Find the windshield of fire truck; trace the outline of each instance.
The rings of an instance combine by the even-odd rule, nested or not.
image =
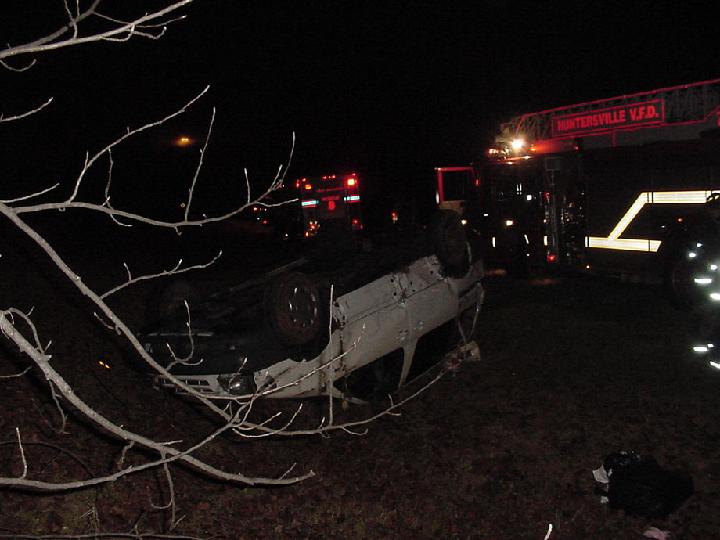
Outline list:
[[[442,174],[443,182],[443,200],[448,201],[461,201],[471,199],[477,197],[477,189],[475,176],[471,170],[464,170],[452,171],[444,170]]]

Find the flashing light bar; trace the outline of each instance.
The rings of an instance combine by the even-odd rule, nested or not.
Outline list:
[[[607,237],[587,237],[587,247],[591,248],[610,249],[625,251],[642,251],[657,252],[662,241],[647,239],[627,239],[619,238],[646,204],[704,204],[713,192],[709,190],[694,190],[689,191],[645,192],[641,192],[612,230]]]
[[[316,207],[319,203],[319,201],[315,199],[310,199],[312,200],[305,200],[301,202],[301,206],[304,208]]]
[[[345,202],[359,202],[360,200],[360,196],[358,195],[347,195],[349,196],[344,196],[343,198]]]

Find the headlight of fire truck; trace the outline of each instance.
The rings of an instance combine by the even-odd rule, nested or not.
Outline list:
[[[525,139],[521,138],[516,138],[511,141],[510,145],[514,153],[519,153],[526,147],[526,143]]]

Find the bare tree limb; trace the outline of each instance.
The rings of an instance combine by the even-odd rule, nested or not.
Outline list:
[[[142,281],[150,280],[159,278],[172,276],[188,272],[194,270],[205,269],[216,263],[222,255],[221,250],[214,258],[206,263],[198,264],[190,266],[182,267],[182,258],[178,262],[172,269],[163,271],[153,274],[149,274],[133,277],[127,265],[124,265],[127,271],[128,280],[99,295],[102,300],[112,295],[127,287]]]
[[[65,5],[70,20],[67,24],[55,31],[39,39],[20,45],[12,46],[0,51],[0,61],[20,56],[41,53],[77,45],[103,41],[126,41],[135,36],[157,39],[163,35],[168,24],[181,20],[184,16],[168,19],[163,18],[191,3],[194,0],[182,0],[176,1],[164,8],[147,13],[130,21],[121,21],[98,13],[97,9],[101,0],[94,0],[90,7],[82,13],[73,16]],[[93,15],[113,23],[110,29],[85,36],[78,35],[78,24]],[[69,32],[70,36],[63,38]]]
[[[40,111],[51,104],[53,100],[52,96],[47,101],[35,108],[25,112],[12,116],[6,117],[0,114],[0,123],[14,121],[26,118]]]

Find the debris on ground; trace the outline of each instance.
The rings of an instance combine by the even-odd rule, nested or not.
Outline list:
[[[611,508],[625,510],[628,514],[649,517],[665,517],[679,508],[682,504],[694,491],[692,478],[684,471],[672,471],[661,468],[653,456],[643,456],[631,451],[621,451],[610,454],[605,458],[601,467],[593,471],[594,479],[600,484],[599,491],[602,495],[601,502],[607,502]]]

